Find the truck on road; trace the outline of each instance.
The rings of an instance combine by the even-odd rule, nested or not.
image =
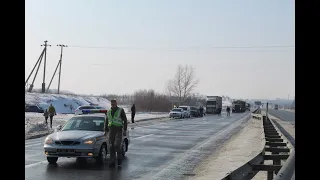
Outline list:
[[[220,96],[207,96],[206,105],[206,114],[220,114],[222,109],[222,97]]]
[[[262,102],[260,101],[256,101],[254,102],[255,108],[260,108],[262,104]]]
[[[238,113],[245,112],[246,110],[246,102],[241,100],[236,100],[232,102],[232,112],[234,113]]]

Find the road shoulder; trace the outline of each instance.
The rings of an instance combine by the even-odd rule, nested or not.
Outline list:
[[[222,146],[218,153],[213,154],[212,156],[207,158],[195,171],[196,176],[189,178],[195,180],[214,179],[220,179],[224,178],[227,174],[236,169],[240,167],[249,161],[253,158],[263,150],[265,144],[263,135],[264,135],[262,123],[263,121],[251,118],[245,127],[237,133],[233,135],[231,139]]]
[[[295,139],[295,124],[293,124],[287,121],[284,121],[276,117],[269,114],[268,113],[268,117],[272,120],[276,122],[278,124],[291,136]]]

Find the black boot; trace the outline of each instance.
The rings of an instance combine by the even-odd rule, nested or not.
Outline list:
[[[122,163],[122,159],[120,157],[118,160],[118,165],[119,167]]]

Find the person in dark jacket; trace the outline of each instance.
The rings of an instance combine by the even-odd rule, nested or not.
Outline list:
[[[131,119],[132,123],[134,123],[134,119],[136,111],[136,108],[134,103],[131,108]]]
[[[46,108],[43,115],[45,118],[45,123],[47,126],[47,122],[49,115],[48,110]]]
[[[230,116],[230,107],[228,105],[226,109],[227,113],[227,116]]]
[[[203,110],[204,110],[202,106],[201,105],[199,109],[200,113],[201,118],[203,115]]]

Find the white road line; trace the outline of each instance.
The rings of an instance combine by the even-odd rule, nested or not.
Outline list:
[[[28,168],[33,167],[39,165],[43,163],[46,163],[48,161],[42,161],[40,162],[34,163],[26,165],[25,164],[25,168]]]
[[[29,147],[43,144],[44,143],[34,143],[36,144],[25,145],[25,147]]]
[[[26,143],[28,142],[25,142],[25,145],[29,145],[33,144],[42,143],[45,141],[43,139],[42,141],[38,141],[30,142]]]
[[[146,137],[153,135],[155,134],[148,134],[150,135],[146,135],[135,138],[131,139],[132,140],[138,139]]]
[[[31,141],[32,140],[25,140],[25,144],[31,144],[35,143],[42,142],[46,139],[44,138],[38,138],[40,139],[35,139]]]

